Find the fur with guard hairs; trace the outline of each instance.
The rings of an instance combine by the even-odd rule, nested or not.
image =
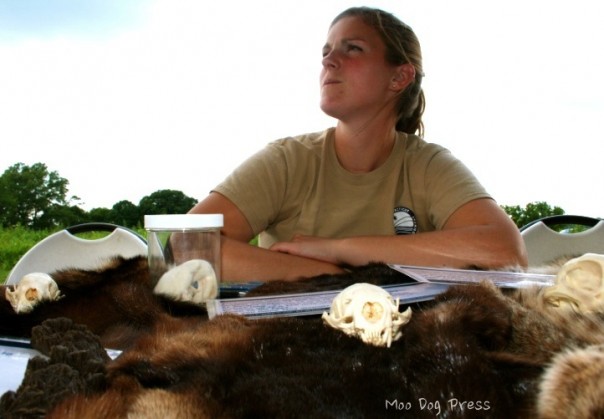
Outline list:
[[[0,301],[0,334],[32,337],[32,345],[50,356],[47,361],[31,363],[21,389],[2,396],[0,417],[15,417],[36,406],[50,417],[256,417],[385,417],[392,416],[435,417],[437,413],[446,417],[596,417],[604,414],[601,379],[604,368],[604,329],[601,315],[560,311],[543,303],[538,288],[504,292],[486,282],[479,285],[452,287],[432,302],[413,307],[413,318],[403,329],[403,337],[389,348],[373,347],[330,328],[316,318],[283,318],[252,320],[230,314],[208,321],[202,308],[152,295],[144,258],[118,259],[100,271],[67,270],[52,275],[64,296],[60,301],[43,303],[31,313],[16,316],[6,301]],[[356,282],[399,283],[405,279],[384,265],[369,265],[341,275],[312,278],[295,284],[299,291],[344,287]],[[69,391],[57,395],[57,386],[45,385],[49,380],[38,379],[46,374],[72,384]],[[261,286],[255,293],[278,292],[290,286],[284,282]],[[107,358],[102,347],[123,348],[123,354],[113,361]],[[41,395],[56,395],[51,405],[39,399]],[[74,385],[73,377],[89,377]]]

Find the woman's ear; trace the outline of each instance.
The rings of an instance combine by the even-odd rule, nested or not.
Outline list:
[[[391,88],[397,92],[402,91],[410,84],[415,80],[415,67],[411,64],[407,63],[401,65],[397,67],[391,83]]]

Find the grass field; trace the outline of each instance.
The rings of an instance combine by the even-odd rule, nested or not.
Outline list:
[[[32,247],[37,243],[46,237],[57,231],[55,230],[46,230],[36,231],[24,228],[18,227],[16,228],[0,229],[0,284],[4,282],[13,267],[22,256]],[[109,233],[104,232],[86,233],[78,234],[78,237],[89,239],[94,239],[102,237]],[[142,229],[136,232],[146,238],[146,231]]]
[[[35,231],[18,227],[7,229],[0,229],[0,282],[4,282],[10,271],[14,265],[24,253],[36,243],[53,232],[47,231]]]

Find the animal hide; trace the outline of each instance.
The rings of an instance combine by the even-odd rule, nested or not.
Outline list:
[[[388,348],[372,346],[324,325],[320,318],[281,318],[252,320],[231,314],[208,321],[202,308],[152,295],[144,258],[118,259],[99,272],[70,270],[52,274],[64,296],[60,301],[43,303],[30,313],[16,315],[4,300],[0,308],[0,334],[31,337],[32,345],[49,358],[32,358],[20,389],[5,393],[0,401],[0,416],[67,418],[96,417],[198,417],[223,418],[256,417],[418,417],[479,417],[506,418],[601,417],[604,413],[604,345],[601,314],[581,314],[544,305],[538,288],[505,293],[488,283],[453,287],[430,303],[414,306],[411,321],[403,327],[403,337]],[[406,279],[384,265],[369,265],[342,275],[316,277],[293,284],[279,283],[262,285],[255,294],[278,292],[291,287],[306,291],[322,288],[342,288],[355,282],[395,283]],[[122,355],[111,361],[103,348],[123,348]]]

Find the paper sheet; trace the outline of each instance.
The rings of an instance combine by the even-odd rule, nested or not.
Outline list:
[[[7,391],[11,390],[16,391],[21,383],[28,363],[29,359],[37,355],[42,356],[40,353],[32,349],[15,346],[0,345],[0,394],[3,394]]]
[[[214,300],[207,303],[207,309],[210,318],[227,313],[240,314],[250,318],[296,316],[316,315],[329,310],[333,299],[341,291],[326,291],[324,292],[317,292],[259,297],[253,297],[218,300]],[[382,287],[395,298],[400,298],[400,305],[405,305],[430,300],[447,289],[449,285],[443,284],[421,283],[411,283],[399,285]]]
[[[538,274],[518,272],[496,271],[486,271],[455,269],[423,267],[400,265],[389,265],[391,268],[403,273],[412,278],[420,282],[424,281],[426,282],[454,284],[467,284],[478,283],[484,280],[490,281],[499,287],[506,288],[520,288],[534,285],[543,286],[550,286],[554,284],[555,275]]]

